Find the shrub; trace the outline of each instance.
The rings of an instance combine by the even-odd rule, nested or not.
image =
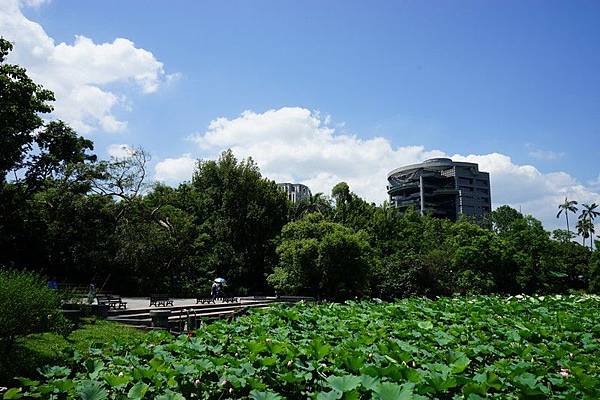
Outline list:
[[[57,294],[54,290],[47,288],[45,280],[39,275],[32,272],[0,269],[0,318],[0,340],[6,352],[10,349],[16,337],[51,329],[50,320],[61,320],[55,317],[60,302]]]

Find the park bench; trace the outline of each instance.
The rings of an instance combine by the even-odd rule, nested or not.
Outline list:
[[[121,296],[119,296],[108,294],[97,294],[96,298],[99,305],[108,305],[112,309],[126,309],[127,305],[127,302],[123,302]]]
[[[197,297],[196,300],[196,304],[202,304],[215,303],[215,299],[214,299],[211,297]],[[239,302],[239,299],[235,297],[217,297],[216,299],[220,299],[225,303],[234,303]]]
[[[239,299],[235,297],[224,297],[222,298],[223,302],[228,303],[235,303],[239,301]]]
[[[168,294],[154,294],[150,296],[150,306],[173,306],[173,301]]]

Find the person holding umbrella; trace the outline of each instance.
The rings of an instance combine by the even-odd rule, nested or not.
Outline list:
[[[213,282],[211,289],[211,296],[214,303],[217,298],[223,298],[223,290],[222,286],[226,284],[226,280],[223,278],[216,278]]]

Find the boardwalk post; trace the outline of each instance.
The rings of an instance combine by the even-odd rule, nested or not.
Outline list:
[[[169,329],[169,317],[171,314],[171,310],[166,310],[150,310],[150,316],[152,320],[152,327]]]

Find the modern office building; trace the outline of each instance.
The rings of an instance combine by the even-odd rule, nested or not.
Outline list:
[[[305,185],[301,184],[287,183],[277,183],[278,186],[287,193],[289,200],[295,203],[300,201],[311,196],[311,192],[309,188]]]
[[[447,158],[433,158],[418,164],[405,166],[391,171],[388,175],[388,193],[392,204],[401,209],[412,207],[423,214],[430,213],[435,216],[455,220],[462,214],[474,217],[478,219],[491,211],[491,198],[489,173],[480,171],[477,163],[455,162]]]

